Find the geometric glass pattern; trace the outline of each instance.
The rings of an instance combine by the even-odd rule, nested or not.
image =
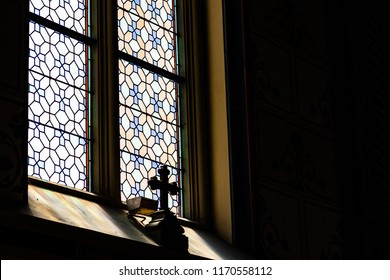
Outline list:
[[[72,30],[80,33],[86,35],[88,23],[87,10],[87,0],[30,0],[30,4],[29,11],[41,17],[49,20],[60,25]]]
[[[162,164],[167,165],[171,173],[168,181],[175,181],[181,186],[180,120],[179,115],[179,78],[177,74],[178,68],[176,54],[176,35],[175,8],[174,1],[152,0],[118,0],[118,47],[119,51],[126,54],[119,59],[119,95],[120,157],[121,192],[122,201],[134,197],[141,196],[157,200],[160,196],[160,190],[151,190],[147,182],[151,177],[156,176],[158,167]],[[180,215],[180,194],[178,195],[169,195],[168,202],[170,209]],[[143,63],[138,63],[139,59]]]
[[[174,6],[173,1],[153,0],[138,0],[132,1],[118,0],[118,44],[119,50],[156,66],[169,72],[176,73],[176,38],[175,29]]]
[[[28,140],[28,175],[62,185],[73,187],[82,190],[89,190],[90,138],[89,105],[90,101],[89,82],[89,47],[86,43],[74,38],[64,32],[52,29],[39,22],[35,19],[30,22],[29,51],[29,101],[28,117],[29,121]],[[82,34],[88,34],[87,13],[85,1],[52,1],[30,0],[30,10],[36,14]]]

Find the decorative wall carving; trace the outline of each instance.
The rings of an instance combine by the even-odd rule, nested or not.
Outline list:
[[[344,253],[341,228],[342,227],[341,214],[334,210],[311,203],[307,203],[304,205],[305,219],[305,223],[306,233],[305,231],[308,259],[339,259],[343,258]]]
[[[5,133],[0,132],[0,189],[4,189],[13,190],[15,182],[19,182],[21,173],[17,171],[19,171],[21,167],[21,163],[20,152],[17,142],[13,141],[14,140]]]
[[[18,200],[24,200],[27,188],[27,174],[26,170],[27,158],[27,150],[26,119],[23,106],[3,100],[0,101],[4,107],[0,111],[0,118],[4,120],[0,128],[0,196],[13,197],[13,198],[17,197]]]
[[[308,152],[301,134],[294,130],[290,135],[289,142],[281,156],[281,158],[277,160],[273,160],[272,165],[273,170],[277,173],[285,173],[288,175],[289,179],[287,183],[297,189],[304,191],[312,191],[313,188],[327,188],[327,184],[325,180],[319,177],[316,171],[316,167],[313,163],[311,157]]]
[[[251,71],[249,72],[251,89],[250,93],[253,98],[259,102],[263,102],[272,107],[292,113],[293,109],[292,100],[292,88],[290,66],[290,58],[287,51],[273,44],[261,37],[253,33],[251,37],[252,45],[251,47],[253,56],[249,62]]]
[[[253,117],[249,130],[253,140],[251,145],[254,188],[255,195],[253,204],[260,208],[256,213],[256,235],[259,239],[257,246],[265,258],[342,258],[341,236],[335,226],[341,217],[327,210],[328,205],[334,207],[340,203],[338,185],[336,175],[333,133],[334,123],[334,102],[329,89],[330,76],[328,71],[327,30],[328,18],[326,14],[328,1],[318,0],[287,0],[265,1],[250,0],[246,12],[249,18],[246,22],[246,34],[248,49],[245,57],[248,62],[249,99],[248,103],[252,111],[248,114]],[[304,204],[315,205],[322,218],[318,219],[305,213]],[[324,227],[328,224],[328,218],[331,228],[322,232],[314,227],[318,222]]]
[[[327,60],[327,53],[326,34],[326,16],[325,14],[326,8],[325,4],[318,1],[302,0],[294,0],[261,1],[251,0],[251,20],[256,27],[263,30],[268,34],[288,45],[296,49],[313,55],[325,61]]]
[[[341,235],[332,235],[332,239],[328,245],[328,247],[323,249],[321,249],[320,258],[321,259],[334,259],[332,260],[338,259],[342,259],[343,257],[343,253],[341,244],[342,240],[340,236]]]
[[[269,259],[297,259],[302,258],[302,253],[301,238],[299,228],[299,208],[297,200],[291,197],[285,196],[277,192],[258,186],[256,190],[256,195],[259,207],[256,210],[256,223],[258,231],[258,235],[255,237],[259,239],[259,248],[257,248],[258,257]],[[272,202],[275,201],[279,201],[279,205],[284,205],[280,207]]]
[[[283,188],[296,192],[302,192],[321,197],[334,202],[339,200],[339,193],[337,187],[334,148],[332,140],[295,125],[283,119],[265,112],[258,108],[256,120],[257,121],[256,130],[256,174],[257,182],[262,182],[264,178]]]
[[[334,127],[333,100],[329,88],[329,72],[321,67],[309,61],[299,57],[296,57],[296,75],[297,93],[298,115],[306,121],[322,128],[332,131]]]

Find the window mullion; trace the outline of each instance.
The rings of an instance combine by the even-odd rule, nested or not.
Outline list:
[[[119,136],[118,117],[119,113],[118,106],[118,67],[117,56],[116,5],[115,1],[97,0],[95,4],[92,8],[93,14],[97,16],[92,20],[95,26],[92,30],[92,36],[98,40],[96,46],[92,48],[93,71],[92,80],[92,88],[94,92],[94,98],[92,101],[92,117],[93,151],[92,178],[93,191],[114,200],[120,200],[119,177],[119,160],[118,162],[119,151],[118,134]]]

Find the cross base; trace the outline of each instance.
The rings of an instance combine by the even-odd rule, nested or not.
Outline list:
[[[175,215],[171,211],[167,210],[159,210],[152,214],[152,220],[145,226],[145,230],[151,238],[166,247],[174,250],[184,252],[188,252],[188,237],[185,236],[183,227],[180,225]]]
[[[151,215],[152,219],[145,227],[141,221],[141,223],[137,222],[137,224],[143,227],[150,237],[154,239],[158,243],[168,248],[178,251],[187,252],[188,248],[188,239],[184,234],[184,229],[179,223],[175,215],[169,210],[168,201],[168,194],[176,195],[180,189],[176,182],[168,183],[168,177],[170,173],[166,165],[162,165],[158,170],[161,180],[160,180],[155,176],[148,180],[149,187],[153,190],[160,190],[160,210],[155,212]],[[154,207],[149,207],[145,202],[131,199],[127,202],[129,211],[135,215],[136,213],[140,213],[148,211]]]

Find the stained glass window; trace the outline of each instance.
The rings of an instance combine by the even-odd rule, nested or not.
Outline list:
[[[122,200],[138,196],[142,196],[154,199],[159,199],[159,191],[150,189],[147,184],[147,180],[156,174],[157,167],[164,163],[171,172],[170,181],[181,183],[180,138],[179,97],[179,82],[177,56],[177,39],[175,15],[175,2],[171,0],[118,0],[118,48],[120,52],[119,69],[119,101],[120,151],[121,195]],[[180,214],[180,196],[176,195],[169,198],[169,205],[172,211]]]
[[[29,140],[28,149],[28,175],[52,182],[85,190],[89,190],[89,156],[90,140],[89,105],[90,101],[89,80],[89,48],[88,39],[89,29],[88,0],[30,0],[29,71],[29,109],[28,113],[29,123],[28,136]]]

